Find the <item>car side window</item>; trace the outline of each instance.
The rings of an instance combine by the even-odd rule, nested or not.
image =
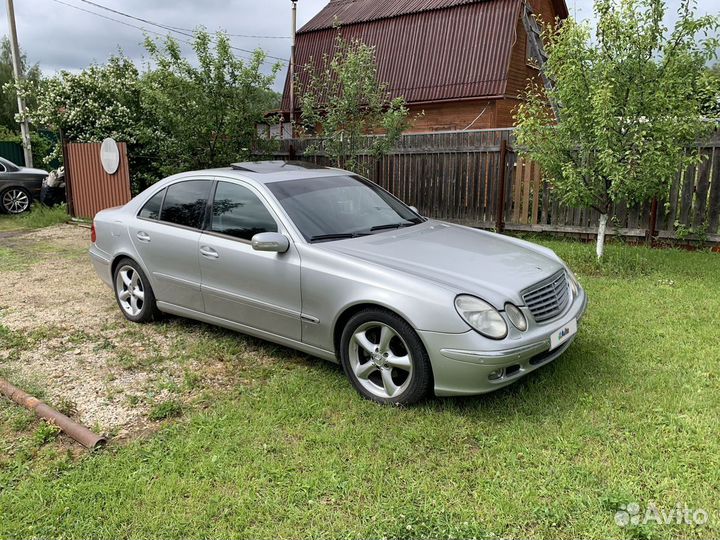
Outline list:
[[[4,164],[2,163],[0,163],[0,172],[6,172],[7,169],[6,168]]]
[[[170,185],[167,189],[161,212],[161,221],[198,229],[202,227],[206,207],[210,189],[211,182],[206,180],[194,180],[190,181],[183,181]]]
[[[162,189],[148,200],[142,208],[138,216],[138,217],[146,219],[155,220],[160,220],[160,211],[166,189]]]
[[[263,232],[277,232],[278,228],[275,221],[261,200],[248,188],[228,182],[218,182],[213,204],[211,231],[250,241],[254,235]]]

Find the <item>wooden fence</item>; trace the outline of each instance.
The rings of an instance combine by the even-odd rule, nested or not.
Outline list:
[[[561,204],[536,164],[520,158],[515,151],[512,129],[404,135],[390,153],[377,160],[370,155],[371,136],[364,141],[365,148],[360,157],[360,166],[368,177],[429,217],[484,228],[591,235],[596,232],[600,214],[596,210],[572,208]],[[720,241],[720,136],[716,135],[699,149],[704,158],[699,166],[678,172],[667,201],[631,206],[623,203],[615,204],[607,233],[631,237],[647,237],[654,223],[653,237],[667,238],[698,239],[716,243]],[[327,164],[327,158],[320,153],[306,151],[314,144],[314,140],[285,140],[274,154],[275,159],[299,159]]]

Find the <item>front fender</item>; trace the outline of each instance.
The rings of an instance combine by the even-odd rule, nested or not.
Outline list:
[[[363,261],[354,260],[335,253],[305,245],[299,245],[302,260],[301,279],[302,286],[303,342],[328,350],[334,350],[334,330],[339,318],[348,309],[361,304],[374,304],[395,312],[416,329],[449,333],[466,333],[469,328],[456,312],[454,306],[455,291],[418,278]]]

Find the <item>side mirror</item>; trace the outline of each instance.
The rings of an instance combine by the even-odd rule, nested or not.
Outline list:
[[[415,206],[409,206],[410,209],[417,214],[420,215],[419,211],[418,210]]]
[[[283,234],[275,232],[265,232],[256,234],[252,237],[251,244],[253,249],[257,251],[285,253],[289,248],[290,244],[288,238]]]

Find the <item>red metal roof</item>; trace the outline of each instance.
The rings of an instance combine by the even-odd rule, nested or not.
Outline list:
[[[392,96],[404,96],[407,103],[501,96],[505,91],[511,50],[514,43],[521,0],[334,0],[303,28],[297,37],[296,52],[297,72],[302,85],[306,80],[302,67],[312,59],[318,65],[324,54],[333,55],[337,29],[331,26],[336,14],[343,23],[339,31],[345,40],[359,39],[375,48],[379,80],[387,83]],[[289,110],[289,81],[286,81],[282,110]]]
[[[332,27],[337,24],[346,25],[409,14],[492,0],[330,0],[328,4],[314,17],[297,32],[301,33]],[[568,12],[565,0],[551,0],[557,16],[563,19],[567,18]]]
[[[300,33],[326,28],[331,28],[336,24],[347,25],[403,15],[473,3],[486,0],[331,0],[318,14],[299,30]]]

